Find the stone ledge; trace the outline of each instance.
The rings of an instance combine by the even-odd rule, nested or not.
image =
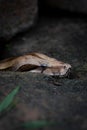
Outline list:
[[[37,4],[37,0],[31,0],[33,1],[29,0],[28,1],[26,0],[20,0],[18,3],[18,0],[11,0],[13,1],[9,0],[2,0],[4,1],[0,1],[0,38],[2,38],[2,37],[6,39],[8,39],[15,35],[16,33],[29,29],[34,25],[36,20],[38,9]]]

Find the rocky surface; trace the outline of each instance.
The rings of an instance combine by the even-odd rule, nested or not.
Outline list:
[[[1,119],[0,126],[1,130],[6,130],[7,126],[10,130],[15,129],[17,129],[19,123],[28,120],[32,120],[43,119],[51,121],[56,121],[58,122],[56,126],[44,128],[49,130],[52,129],[59,130],[57,129],[64,130],[86,130],[87,128],[87,23],[85,19],[78,18],[60,17],[41,17],[36,28],[35,28],[30,32],[26,32],[25,34],[21,34],[21,35],[14,38],[10,41],[6,43],[3,49],[3,58],[7,58],[8,57],[22,55],[31,52],[39,52],[44,53],[48,55],[63,61],[70,63],[74,69],[74,73],[75,72],[73,77],[60,79],[58,77],[52,78],[54,77],[48,77],[44,75],[31,73],[27,72],[22,73],[12,72],[0,72],[0,81],[1,93],[4,93],[6,95],[17,86],[18,86],[22,87],[17,96],[19,100],[20,105],[16,108],[11,111]],[[1,94],[0,99],[4,98]],[[22,130],[22,127],[17,130]],[[34,116],[33,114],[29,113],[34,113]],[[24,105],[24,110],[23,108]]]
[[[37,0],[31,0],[33,1],[29,0],[28,1],[26,0],[19,0],[21,1],[15,0],[0,0],[0,38],[4,37],[2,38],[8,39],[15,35],[16,33],[29,29],[34,25],[37,18],[37,11],[38,13],[37,4]]]
[[[1,92],[6,94],[7,93],[17,86],[19,86],[22,88],[21,89],[18,94],[19,100],[21,104],[17,106],[18,107],[9,112],[0,120],[2,120],[0,123],[0,128],[2,128],[2,130],[6,130],[7,127],[12,130],[13,129],[17,129],[19,123],[20,123],[27,120],[44,119],[43,120],[57,121],[59,123],[54,127],[50,128],[49,126],[48,128],[49,130],[55,128],[55,130],[59,129],[63,130],[67,130],[71,129],[72,130],[74,129],[79,130],[79,129],[83,130],[87,129],[86,120],[87,122],[87,114],[86,116],[87,108],[87,99],[86,101],[87,90],[86,86],[87,84],[87,80],[73,79],[60,79],[62,80],[56,79],[56,82],[61,82],[61,86],[56,85],[58,84],[53,84],[55,83],[55,79],[52,83],[53,80],[49,77],[44,76],[39,74],[23,73],[10,73],[12,72],[4,73],[2,72],[0,76],[0,80]],[[34,114],[34,116],[33,117],[32,111]]]

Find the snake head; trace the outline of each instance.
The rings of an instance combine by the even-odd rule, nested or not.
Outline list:
[[[71,65],[67,63],[63,63],[59,65],[58,63],[58,66],[49,67],[45,67],[43,71],[44,74],[49,75],[62,77],[66,77],[70,72],[72,67],[71,66]]]

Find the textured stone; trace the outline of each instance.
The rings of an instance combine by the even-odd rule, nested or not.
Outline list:
[[[17,33],[25,30],[30,28],[35,22],[37,14],[37,0],[19,0],[21,1],[15,0],[0,0],[0,38],[3,37],[7,39],[11,38],[11,37]]]
[[[55,78],[53,83],[51,77],[47,77],[43,75],[39,74],[25,73],[2,72],[1,74],[0,72],[0,84],[1,88],[0,95],[0,102],[2,98],[3,99],[2,95],[6,95],[19,85],[21,88],[15,99],[16,101],[18,100],[19,101],[17,105],[18,105],[16,109],[9,110],[3,117],[0,121],[0,129],[2,130],[6,130],[6,128],[9,128],[9,130],[25,130],[22,128],[18,128],[19,124],[23,122],[23,121],[40,120],[56,121],[57,123],[54,127],[50,126],[46,129],[49,130],[54,130],[52,129],[59,130],[57,129],[66,130],[74,130],[72,129],[79,130],[83,130],[87,129],[87,123],[86,125],[87,117],[87,87],[86,89],[87,83],[87,79],[82,81],[77,79],[63,79],[59,80],[57,77],[56,82],[61,82],[61,86],[58,86],[54,84],[55,82]],[[46,130],[45,128],[42,130]],[[21,103],[21,105],[18,104]]]

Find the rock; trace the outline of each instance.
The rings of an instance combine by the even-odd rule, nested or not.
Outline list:
[[[19,0],[21,1],[15,0],[0,0],[0,38],[2,38],[2,37],[6,39],[8,39],[15,35],[16,33],[26,30],[30,29],[30,27],[32,27],[35,23],[35,21],[37,17],[37,11],[38,13],[37,4],[37,0]]]
[[[34,30],[30,33],[28,33],[20,37],[18,37],[14,39],[7,44],[6,43],[5,50],[3,52],[3,59],[6,58],[10,58],[8,57],[23,55],[32,52],[37,52],[42,53],[57,59],[68,63],[72,65],[72,64],[76,66],[83,64],[83,60],[84,58],[84,63],[87,57],[87,47],[86,43],[87,39],[87,24],[84,20],[80,19],[76,19],[72,18],[73,19],[65,18],[55,18],[49,17],[51,18],[42,18],[39,23],[36,29]]]
[[[54,83],[49,81],[53,81],[51,77],[47,77],[41,74],[24,73],[2,72],[0,74],[0,84],[1,88],[0,93],[0,102],[4,97],[1,96],[4,95],[8,95],[8,93],[18,86],[22,87],[21,88],[19,92],[16,96],[15,99],[17,103],[17,108],[10,110],[5,114],[3,115],[0,121],[0,126],[1,130],[6,130],[7,127],[10,130],[16,130],[20,123],[21,125],[23,121],[40,120],[57,121],[57,124],[53,126],[49,126],[47,130],[54,130],[52,129],[59,130],[57,129],[66,130],[73,130],[74,128],[77,130],[83,130],[87,129],[87,125],[86,123],[87,119],[86,115],[87,111],[87,87],[86,89],[87,83],[87,79],[82,81],[77,79],[63,79],[59,80],[57,77],[56,81],[59,82],[61,81],[61,86],[54,85]],[[21,128],[17,130],[24,130],[24,129]]]
[[[77,12],[87,13],[87,0],[44,0],[46,1],[43,0],[43,4],[44,3],[51,7],[61,9],[72,11]]]

